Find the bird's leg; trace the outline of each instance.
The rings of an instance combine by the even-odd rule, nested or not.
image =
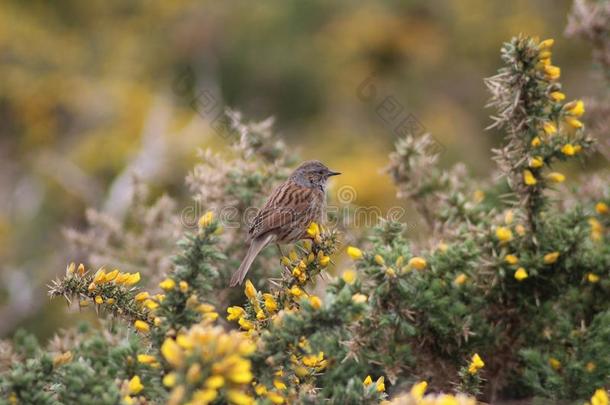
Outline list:
[[[284,257],[284,255],[280,246],[279,243],[276,243],[276,246],[279,252],[281,257]]]

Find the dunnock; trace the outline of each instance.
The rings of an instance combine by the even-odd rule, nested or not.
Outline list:
[[[328,178],[340,174],[329,169],[319,161],[306,161],[299,166],[286,181],[276,188],[254,219],[249,229],[249,235],[250,247],[238,270],[233,273],[230,283],[231,287],[241,284],[254,260],[261,250],[270,243],[289,243],[307,238],[307,229],[311,222],[320,222],[324,219],[325,211],[325,192]]]

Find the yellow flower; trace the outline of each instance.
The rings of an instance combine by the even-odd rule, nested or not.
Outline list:
[[[319,264],[323,267],[325,267],[329,264],[330,260],[330,257],[325,255],[318,260]]]
[[[363,385],[366,386],[370,386],[368,385],[372,384],[372,379],[370,375],[367,375],[365,379],[363,381]]]
[[[591,405],[608,405],[609,401],[608,395],[606,391],[603,389],[597,389],[591,399]]]
[[[53,365],[55,368],[68,363],[72,360],[73,356],[73,355],[71,351],[67,351],[65,352],[54,356],[53,361]]]
[[[138,393],[141,392],[144,387],[141,382],[140,377],[136,375],[129,381],[128,386],[129,393],[133,395]]]
[[[389,277],[392,278],[396,277],[396,271],[392,268],[390,267],[385,270],[385,274]]]
[[[201,313],[210,313],[214,311],[215,311],[215,307],[213,305],[209,304],[201,304],[197,306],[197,311]]]
[[[531,142],[531,146],[533,147],[537,147],[541,145],[541,141],[539,137],[534,137]]]
[[[245,284],[245,287],[244,292],[248,299],[249,298],[251,300],[255,299],[256,297],[257,292],[254,286],[250,280],[248,279]]]
[[[528,163],[529,167],[534,168],[539,168],[543,166],[544,164],[543,158],[539,156],[535,156],[531,158],[530,158]]]
[[[152,364],[156,362],[156,357],[146,354],[138,354],[137,357],[138,362],[144,364]]]
[[[599,202],[595,205],[595,209],[598,214],[603,215],[608,214],[610,211],[610,210],[607,204],[603,202]]]
[[[523,173],[523,180],[526,185],[531,186],[535,185],[537,182],[536,178],[534,176],[530,170],[524,170]]]
[[[422,270],[426,268],[427,264],[426,260],[424,258],[415,256],[417,257],[415,257],[411,258],[408,263],[409,268],[414,268],[418,270]]]
[[[565,122],[571,127],[575,129],[579,129],[583,127],[584,125],[579,119],[572,117],[569,116],[564,118]]]
[[[293,296],[298,297],[302,295],[303,293],[303,291],[296,285],[295,285],[291,287],[289,291]]]
[[[150,327],[148,323],[144,321],[140,320],[136,320],[134,323],[134,328],[140,332],[148,332],[150,331]]]
[[[98,285],[104,283],[106,274],[104,269],[102,268],[100,268],[95,274],[93,279],[93,283],[98,284]]]
[[[376,382],[376,391],[379,392],[384,392],[385,390],[385,381],[384,376],[381,376]]]
[[[476,352],[472,357],[469,366],[468,370],[470,374],[476,374],[480,369],[484,367],[485,364],[481,358]]]
[[[347,249],[347,252],[350,257],[354,260],[358,260],[362,258],[364,256],[363,255],[362,251],[358,248],[351,246],[350,245]]]
[[[109,305],[113,305],[116,301],[115,299],[111,297],[112,298],[108,298],[106,302],[108,306]]]
[[[175,368],[177,368],[181,366],[183,362],[183,352],[181,347],[171,338],[166,338],[161,347],[161,353],[167,362]]]
[[[120,273],[115,277],[114,282],[115,284],[119,285],[123,284],[129,279],[130,275],[129,273]]]
[[[422,381],[412,386],[412,387],[410,391],[411,396],[418,401],[422,399],[426,390],[428,385],[426,381]]]
[[[166,279],[159,283],[159,287],[165,291],[170,291],[174,289],[176,285],[176,284],[174,280],[170,278],[166,278]]]
[[[145,291],[144,291],[135,295],[134,300],[137,302],[142,302],[148,299],[149,297],[149,293]]]
[[[551,65],[548,65],[544,66],[544,71],[546,75],[549,80],[555,80],[559,78],[561,72],[559,67]]]
[[[176,385],[177,377],[176,373],[172,372],[170,373],[165,375],[163,378],[162,382],[165,387],[171,388]]]
[[[189,384],[194,384],[198,382],[201,378],[202,375],[201,370],[201,366],[197,363],[195,363],[191,365],[187,371],[186,375],[186,379]]]
[[[557,359],[553,357],[550,357],[549,360],[549,365],[555,370],[559,370],[561,367],[561,362]]]
[[[182,293],[186,293],[188,290],[189,286],[187,282],[185,281],[180,281],[179,284],[179,288]]]
[[[565,177],[562,173],[556,172],[552,172],[547,175],[547,179],[552,182],[556,183],[560,183],[564,181],[565,181]]]
[[[320,229],[317,223],[315,222],[311,222],[311,223],[307,229],[307,234],[312,237],[314,238],[320,234]]]
[[[320,309],[322,305],[322,302],[320,298],[314,295],[313,295],[309,297],[309,301],[311,305],[314,309]]]
[[[561,149],[561,151],[564,155],[569,156],[573,156],[576,152],[574,146],[571,144],[565,144]]]
[[[473,193],[474,201],[474,202],[478,204],[482,202],[485,198],[485,193],[481,190],[475,190],[474,195]]]
[[[296,261],[298,259],[298,255],[294,249],[289,252],[289,259],[292,261]]]
[[[374,256],[374,260],[376,263],[377,264],[381,266],[385,264],[385,260],[384,259],[381,255],[377,254]]]
[[[519,281],[521,281],[527,278],[528,278],[528,276],[527,272],[524,267],[519,267],[514,274],[514,278]]]
[[[587,276],[587,280],[591,283],[596,283],[599,281],[600,277],[597,275],[593,273],[588,273]]]
[[[581,100],[575,100],[565,104],[564,108],[566,112],[567,113],[575,117],[580,117],[584,114],[585,110],[583,101]]]
[[[118,275],[119,274],[119,270],[118,269],[114,269],[114,270],[110,272],[105,275],[104,280],[107,282],[113,281]]]
[[[212,222],[214,219],[214,214],[212,211],[208,211],[203,215],[199,218],[198,223],[199,228],[205,228],[209,226]]]
[[[521,236],[525,235],[526,231],[525,227],[523,225],[519,224],[515,226],[515,230],[518,235]]]
[[[547,264],[551,264],[555,263],[558,259],[560,255],[560,253],[558,252],[553,252],[546,254],[544,257],[544,263]]]
[[[127,286],[131,286],[137,284],[141,279],[140,273],[138,271],[137,273],[129,274],[123,283],[124,284]],[[116,280],[115,278],[115,282],[116,284]]]
[[[366,295],[358,293],[357,293],[352,296],[352,301],[359,304],[364,303],[366,302],[368,298],[367,297]]]
[[[214,389],[200,389],[193,392],[192,401],[188,404],[208,404],[215,400],[218,396],[218,392]]]
[[[266,394],[268,399],[275,404],[283,404],[285,401],[285,399],[279,394],[275,392],[271,391]]]
[[[348,285],[353,285],[357,279],[357,275],[355,271],[351,270],[347,270],[343,273],[342,278],[345,283],[350,284]]]
[[[517,256],[512,254],[507,254],[504,259],[508,264],[512,265],[517,264],[519,260]]]
[[[225,380],[223,376],[219,375],[214,375],[206,379],[204,384],[206,388],[217,389],[221,387],[225,384]]]
[[[237,306],[233,306],[226,309],[229,315],[227,316],[227,320],[231,321],[240,319],[244,314],[245,316],[245,310],[241,307]]]
[[[555,92],[551,92],[550,95],[549,95],[552,100],[557,102],[562,101],[566,98],[565,94],[559,91],[553,91]]]
[[[103,303],[103,298],[101,296],[97,295],[96,297],[95,295],[95,303],[98,304],[98,305]]]
[[[265,307],[268,312],[273,313],[277,311],[278,306],[272,294],[266,293],[264,293],[263,296]]]
[[[159,307],[159,304],[151,299],[146,299],[148,300],[144,301],[144,307],[145,305],[148,309],[153,310]]]
[[[255,328],[255,324],[248,320],[247,320],[244,318],[240,318],[238,322],[241,327],[245,330],[251,330]]]
[[[556,133],[557,132],[557,128],[555,124],[551,122],[548,121],[543,123],[543,128],[544,132],[548,135],[552,135]]]
[[[262,396],[267,394],[267,388],[262,384],[256,384],[254,387],[255,392],[258,396]]]
[[[513,239],[513,235],[511,230],[509,228],[505,227],[498,227],[495,233],[497,238],[500,242],[505,243],[510,241]]]
[[[455,277],[454,282],[456,285],[460,285],[464,284],[467,280],[468,276],[463,273],[460,273],[459,275]]]
[[[238,405],[253,405],[255,402],[254,398],[253,398],[241,391],[234,389],[232,389],[227,392],[227,398],[231,404]]]
[[[550,38],[548,39],[546,39],[540,42],[539,47],[542,50],[548,49],[552,47],[554,43],[554,39]]]
[[[274,387],[279,390],[285,390],[287,387],[285,383],[278,379],[274,379],[273,382]]]

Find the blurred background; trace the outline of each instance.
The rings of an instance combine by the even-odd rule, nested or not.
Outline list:
[[[45,338],[80,315],[67,313],[61,300],[48,301],[45,284],[64,271],[67,262],[75,259],[62,233],[65,228],[84,229],[87,206],[121,217],[128,201],[130,173],[137,173],[155,194],[168,193],[182,208],[192,200],[183,180],[196,161],[197,148],[210,146],[219,151],[228,146],[214,129],[214,119],[224,107],[234,108],[253,121],[275,116],[277,133],[304,159],[317,158],[345,174],[334,185],[351,184],[357,192],[356,204],[386,207],[398,205],[390,179],[381,172],[401,128],[431,133],[442,146],[442,166],[465,161],[472,176],[487,176],[494,168],[489,150],[501,141],[501,133],[485,130],[492,112],[484,108],[488,96],[482,78],[493,75],[500,64],[499,49],[503,42],[520,33],[556,38],[553,62],[561,67],[564,90],[570,99],[595,94],[600,83],[592,79],[589,45],[563,36],[571,1],[563,0],[518,1],[458,0],[360,2],[319,0],[251,2],[243,1],[150,1],[6,0],[0,3],[0,338],[10,336],[21,326]],[[598,154],[587,167],[600,167],[608,163]]]

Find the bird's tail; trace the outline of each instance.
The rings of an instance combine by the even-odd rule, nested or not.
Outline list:
[[[231,278],[230,283],[230,287],[234,287],[242,283],[246,275],[254,260],[261,250],[273,239],[274,235],[269,234],[265,236],[253,239],[246,255],[237,271],[234,272]]]

